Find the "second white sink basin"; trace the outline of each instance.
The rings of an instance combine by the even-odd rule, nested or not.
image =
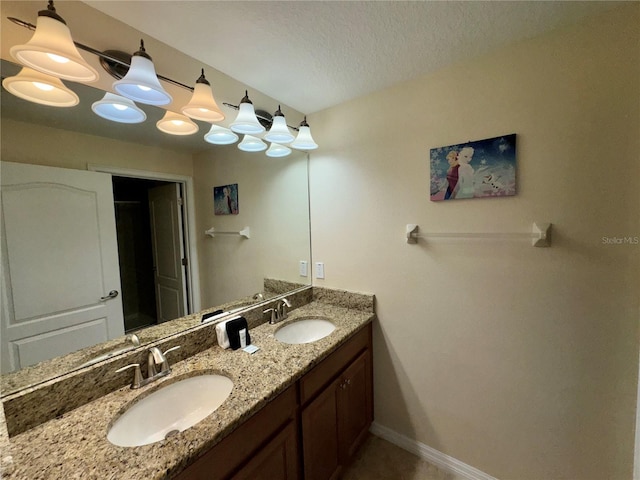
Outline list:
[[[133,405],[114,422],[107,435],[107,439],[113,444],[124,447],[141,446],[157,442],[177,433],[185,430],[198,423],[216,410],[229,397],[233,387],[233,381],[226,376],[214,374],[206,374],[183,379],[161,388]]]
[[[285,325],[277,330],[274,335],[276,339],[283,343],[296,344],[312,343],[325,337],[332,333],[336,328],[334,324],[328,320],[323,318],[305,318]]]

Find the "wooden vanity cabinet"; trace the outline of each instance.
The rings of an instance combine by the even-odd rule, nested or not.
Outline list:
[[[371,345],[371,326],[369,325],[317,366],[300,381],[302,403],[301,422],[304,475],[305,480],[331,480],[339,478],[343,468],[349,464],[366,437],[373,418],[372,364]]]
[[[181,480],[219,480],[248,478],[270,480],[298,480],[300,476],[298,440],[297,403],[296,386],[294,385],[287,389],[210,450],[175,477]]]
[[[373,418],[373,409],[371,324],[368,324],[334,352],[219,443],[175,477],[181,480],[255,479],[262,480],[336,480],[345,466],[349,464],[366,437]]]

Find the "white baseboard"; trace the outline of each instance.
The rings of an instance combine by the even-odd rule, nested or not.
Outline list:
[[[497,480],[496,478],[460,461],[435,449],[417,441],[409,438],[375,422],[374,422],[370,429],[371,433],[384,439],[434,465],[453,476],[455,480]]]

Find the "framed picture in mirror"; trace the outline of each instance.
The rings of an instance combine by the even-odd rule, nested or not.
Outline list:
[[[236,215],[239,213],[238,190],[238,184],[229,184],[231,185],[220,186],[216,186],[213,193],[214,199],[214,211],[215,215]]]

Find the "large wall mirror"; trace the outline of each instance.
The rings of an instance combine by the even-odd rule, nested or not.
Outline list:
[[[115,124],[93,114],[90,104],[101,99],[105,92],[87,86],[66,82],[80,96],[80,104],[70,108],[47,107],[22,100],[1,89],[2,212],[2,396],[130,349],[139,339],[140,345],[197,326],[202,318],[197,312],[243,308],[310,284],[310,275],[301,276],[300,262],[311,263],[307,152],[295,152],[285,158],[270,158],[261,153],[243,153],[234,146],[211,145],[202,140],[210,125],[199,121],[200,132],[185,138],[161,133],[155,125],[165,112],[159,108],[139,105],[148,115],[145,123],[134,125]],[[73,321],[95,307],[121,309],[121,320],[112,326],[99,319],[100,313],[86,320]],[[111,228],[115,251],[92,263],[90,250],[107,244],[102,235]],[[96,226],[94,215],[106,179],[110,207],[99,215],[108,227]],[[2,60],[2,78],[17,74],[21,67]],[[66,300],[73,294],[87,297],[79,310],[74,312]],[[117,277],[117,288],[100,276],[108,270]],[[52,201],[44,185],[54,185],[59,200]],[[84,187],[85,178],[103,183],[103,187]],[[74,195],[87,199],[85,206],[73,203]],[[249,226],[249,238],[236,234]],[[212,228],[218,233],[213,237],[204,233]],[[57,307],[46,311],[51,302]]]

